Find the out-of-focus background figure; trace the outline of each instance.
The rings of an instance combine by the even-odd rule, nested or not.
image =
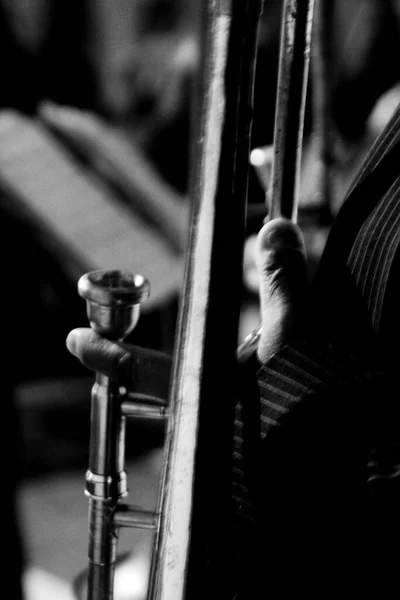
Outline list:
[[[2,294],[6,347],[3,381],[5,413],[3,431],[15,429],[12,449],[5,434],[6,478],[10,483],[10,526],[16,541],[13,583],[23,586],[24,600],[73,597],[72,582],[85,566],[87,504],[83,493],[88,444],[91,377],[66,351],[63,340],[71,329],[87,323],[85,307],[75,288],[81,272],[112,265],[138,270],[150,279],[153,294],[134,333],[135,344],[172,352],[190,211],[188,186],[191,145],[191,91],[200,63],[200,0],[0,0],[0,59],[2,78],[0,97],[0,198],[3,269]],[[324,197],[317,202],[319,157],[315,136],[315,83],[311,66],[306,115],[299,223],[303,223],[311,271],[320,257],[330,223],[325,214],[335,214],[365,154],[390,117],[399,100],[400,68],[394,58],[400,47],[400,1],[336,0],[330,3],[328,79],[332,128],[331,203],[321,219]],[[282,0],[265,0],[259,40],[252,147],[265,150],[272,145]],[[262,184],[255,167],[250,173],[247,241],[244,254],[243,315],[239,337],[243,338],[258,322],[257,288],[253,259],[254,236],[266,215],[265,197],[268,187],[268,150]],[[131,469],[138,479],[137,498],[154,502],[158,470],[158,449],[162,443],[162,431],[143,430],[127,443]],[[128,538],[121,543],[126,550],[138,548],[127,592],[122,582],[117,600],[143,598],[147,564],[143,557],[148,548],[148,538]]]

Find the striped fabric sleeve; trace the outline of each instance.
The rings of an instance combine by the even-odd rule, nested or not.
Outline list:
[[[381,371],[368,368],[353,356],[339,348],[329,344],[316,344],[298,342],[284,347],[265,365],[261,366],[257,373],[260,400],[261,440],[265,439],[273,428],[280,426],[284,415],[288,413],[307,395],[323,391],[334,386],[340,394],[340,387],[359,382],[363,384],[373,385],[374,379],[379,381],[382,377],[387,378]],[[400,443],[397,436],[394,443],[390,433],[386,440],[384,435],[380,444],[369,448],[369,456],[366,467],[366,474],[370,494],[378,495],[386,493],[387,486],[400,488]],[[388,404],[383,400],[386,392],[382,386],[377,394],[384,422]]]
[[[285,346],[257,371],[257,377],[260,395],[261,439],[265,438],[271,429],[280,425],[283,417],[294,408],[301,399],[309,394],[319,392],[328,387],[344,385],[365,377],[367,373],[364,365],[359,362],[355,357],[337,346],[327,343],[296,342]]]
[[[259,437],[259,393],[256,375],[260,365],[254,352],[247,361],[239,366],[241,373],[240,381],[241,389],[239,389],[235,406],[233,436],[232,479],[232,495],[233,509],[235,516],[235,526],[237,530],[236,534],[239,538],[251,529],[254,522],[254,516],[252,500],[249,493],[249,471],[253,462],[253,444],[257,445]]]
[[[378,444],[369,446],[365,459],[365,473],[369,494],[374,496],[383,495],[395,487],[400,490],[400,446],[397,433],[398,411],[392,407],[393,389],[388,377],[377,365],[368,364],[339,345],[320,342],[300,341],[285,346],[270,359],[267,364],[261,366],[253,361],[254,373],[256,377],[256,393],[247,395],[244,402],[239,401],[236,406],[234,436],[233,469],[233,504],[240,528],[244,531],[257,521],[254,502],[260,474],[260,447],[258,443],[273,441],[269,434],[279,429],[296,406],[312,397],[330,401],[332,397],[338,398],[337,415],[347,415],[347,408],[339,400],[349,399],[349,390],[364,400],[365,391],[373,403],[365,402],[365,408],[359,422],[371,424]],[[352,406],[357,412],[361,405],[356,403]],[[253,406],[251,413],[248,409],[249,404]]]
[[[254,356],[246,363],[247,375],[246,380],[248,388],[254,377],[254,389],[243,390],[236,405],[233,436],[233,483],[232,496],[235,514],[240,521],[240,528],[244,530],[254,522],[255,515],[251,489],[257,477],[259,442],[265,439],[270,431],[281,424],[282,419],[300,400],[308,395],[336,385],[345,384],[363,376],[365,370],[353,356],[330,344],[307,342],[292,343],[284,347],[271,358],[267,364],[261,366]]]

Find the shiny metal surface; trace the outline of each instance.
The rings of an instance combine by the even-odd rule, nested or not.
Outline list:
[[[126,418],[121,411],[122,396],[119,385],[98,372],[91,394],[91,416],[89,466],[86,476],[86,494],[89,498],[89,539],[88,556],[89,562],[87,592],[87,600],[112,599],[115,563],[117,554],[117,541],[115,515],[122,499],[127,493],[127,478],[124,470]],[[78,283],[78,292],[86,301],[87,313],[92,330],[111,340],[123,340],[134,328],[139,318],[141,302],[149,296],[149,284],[144,277],[117,270],[103,271],[88,272],[81,277]],[[143,526],[148,527],[148,516],[143,514]],[[134,518],[135,523],[140,523],[140,511]]]
[[[114,518],[114,522],[116,526],[123,527],[143,529],[156,529],[158,522],[158,514],[154,512],[138,509],[135,507],[127,505],[122,505],[115,511]]]
[[[78,282],[78,292],[87,302],[87,313],[90,324],[94,331],[110,339],[121,339],[127,336],[134,328],[139,318],[140,304],[150,296],[150,286],[148,281],[140,275],[116,270],[99,270],[84,274]]]
[[[303,134],[306,95],[311,45],[311,39],[314,5],[314,0],[285,0],[283,8],[283,15],[281,29],[280,51],[274,137],[274,156],[272,172],[272,184],[271,197],[266,200],[270,205],[269,218],[284,217],[296,221],[297,217],[300,175],[300,168]]]

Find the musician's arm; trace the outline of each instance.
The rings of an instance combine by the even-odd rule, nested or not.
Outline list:
[[[262,333],[257,353],[258,359],[254,375],[258,382],[261,439],[265,440],[272,435],[273,440],[285,434],[286,423],[291,428],[296,426],[296,418],[301,430],[303,414],[307,413],[310,423],[313,418],[312,411],[307,412],[315,400],[333,392],[347,389],[351,386],[363,385],[365,380],[375,375],[368,363],[354,354],[350,346],[329,339],[319,323],[314,306],[312,287],[308,285],[306,270],[306,260],[301,233],[298,227],[289,221],[275,219],[266,224],[259,234],[257,252],[260,277],[260,297],[262,324]],[[325,426],[321,420],[321,430]]]
[[[330,388],[338,388],[350,385],[370,375],[369,369],[352,354],[349,349],[324,341],[297,340],[285,345],[260,367],[257,373],[257,377],[260,394],[261,413],[264,417],[262,427],[264,438],[272,428],[285,422],[286,416],[290,411],[298,409],[301,400],[313,394],[319,394]]]
[[[260,446],[258,456],[252,455],[256,462],[265,453],[264,467],[281,456],[289,457],[292,453],[293,465],[298,464],[297,458],[309,450],[308,464],[312,473],[312,462],[324,454],[328,461],[329,446],[337,435],[338,444],[357,443],[367,433],[376,436],[385,428],[387,411],[391,410],[390,401],[382,400],[381,419],[377,418],[373,402],[364,401],[374,385],[383,389],[382,374],[372,360],[367,361],[355,354],[347,344],[331,341],[316,323],[310,287],[308,285],[305,268],[306,260],[298,227],[288,221],[275,219],[264,226],[258,237],[257,247],[262,325],[262,334],[258,350],[258,360],[254,361],[250,376],[258,382],[252,403],[258,405],[258,412],[253,409],[251,418],[259,418]],[[350,422],[355,426],[353,440],[348,435]],[[292,468],[288,462],[278,470],[282,473]],[[255,450],[254,441],[250,439],[250,446]],[[248,399],[243,391],[243,404]],[[248,380],[248,389],[255,389]],[[247,430],[256,431],[251,425]],[[246,409],[243,414],[246,422]]]

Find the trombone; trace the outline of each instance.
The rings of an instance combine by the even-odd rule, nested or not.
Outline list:
[[[234,402],[237,386],[237,360],[254,347],[258,334],[237,350],[237,335],[240,312],[239,302],[242,279],[242,256],[245,231],[247,191],[255,72],[259,25],[263,0],[207,0],[203,16],[204,50],[200,76],[196,87],[195,140],[191,179],[192,216],[181,305],[179,315],[170,394],[167,403],[153,397],[128,393],[107,377],[97,373],[92,393],[89,467],[86,476],[86,493],[89,498],[89,556],[87,600],[112,600],[118,529],[122,527],[150,528],[155,533],[147,600],[194,600],[205,597],[231,600],[233,595],[227,583],[231,578],[232,521],[231,506],[231,451]],[[268,218],[280,215],[296,220],[301,142],[314,0],[285,0],[283,6],[277,106],[275,120],[273,190]],[[134,327],[139,317],[141,303],[149,295],[149,284],[142,276],[116,271],[97,271],[83,275],[78,284],[79,293],[86,300],[88,317],[92,327],[108,339],[122,340]],[[138,419],[144,418],[165,421],[164,467],[157,506],[154,513],[123,504],[127,489],[124,461],[125,418]]]

